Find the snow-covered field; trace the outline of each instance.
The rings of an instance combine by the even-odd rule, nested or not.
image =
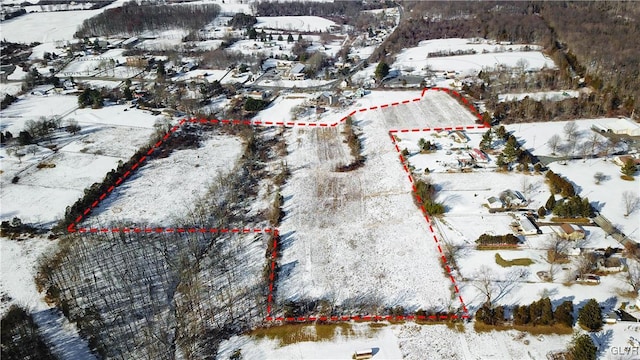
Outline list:
[[[76,58],[65,67],[61,72],[62,75],[67,76],[79,76],[81,75],[86,76],[96,74],[102,72],[106,69],[110,69],[116,65],[117,64],[122,64],[126,63],[126,57],[123,55],[124,49],[113,49],[99,55],[90,55]],[[111,69],[107,72],[111,74]]]
[[[101,109],[77,109],[77,100],[76,96],[56,95],[43,96],[27,95],[0,113],[3,119],[2,131],[10,131],[16,135],[24,129],[27,120],[36,120],[40,117],[63,116],[63,127],[70,118],[76,119],[82,130],[73,136],[62,130],[57,130],[53,135],[51,140],[27,147],[19,147],[15,149],[25,155],[21,158],[9,155],[7,146],[0,150],[2,158],[2,173],[0,177],[2,185],[1,196],[3,205],[0,217],[4,220],[17,216],[27,223],[49,226],[62,217],[67,206],[72,204],[82,196],[84,189],[93,183],[101,181],[106,173],[117,166],[118,162],[128,160],[140,146],[146,143],[154,130],[154,126],[159,117],[152,115],[147,112],[120,105],[107,106]],[[56,166],[38,169],[37,165],[42,163]],[[57,150],[53,151],[45,147],[53,144],[57,145]],[[15,176],[19,177],[18,183],[11,183]]]
[[[71,11],[53,12],[31,13],[8,20],[2,22],[2,37],[8,41],[28,43],[35,42],[48,43],[60,40],[71,40],[78,27],[84,20],[101,13],[104,9],[96,10]]]
[[[521,44],[505,45],[470,39],[439,39],[422,41],[417,47],[406,49],[399,54],[392,68],[403,70],[408,70],[412,69],[419,72],[428,67],[433,71],[459,72],[465,75],[475,75],[484,68],[494,68],[500,66],[508,68],[523,66],[524,70],[533,71],[543,68],[554,68],[555,64],[552,60],[544,55],[536,45],[527,45]],[[438,52],[450,53],[451,56],[429,57],[428,54]],[[475,54],[459,55],[453,55],[457,51],[475,51]]]
[[[400,127],[449,125],[451,121],[451,114],[456,114],[460,124],[473,124],[475,117],[445,93],[426,92],[421,101],[376,111],[370,111],[354,115],[355,122],[362,131],[365,167],[348,173],[334,172],[335,165],[350,163],[347,147],[342,144],[343,136],[332,129],[308,130],[295,128],[287,135],[288,149],[287,163],[294,173],[281,192],[286,199],[284,208],[286,215],[281,226],[282,247],[281,274],[277,291],[278,301],[289,299],[321,298],[346,305],[367,299],[380,307],[403,305],[410,312],[419,308],[448,310],[460,305],[451,299],[448,280],[442,275],[437,252],[426,222],[413,202],[411,190],[388,134],[388,130]],[[377,106],[393,101],[411,99],[420,96],[415,92],[373,92],[358,101],[352,109]]]
[[[330,27],[336,25],[333,21],[323,18],[315,16],[276,16],[272,17],[257,17],[258,22],[254,26],[258,28],[280,29],[284,30],[313,32],[324,31],[326,32]]]
[[[236,137],[218,136],[208,136],[200,148],[173,151],[169,157],[151,160],[141,168],[123,185],[119,187],[102,203],[94,211],[92,216],[83,225],[93,224],[105,226],[114,222],[131,223],[141,226],[141,224],[152,224],[158,226],[165,226],[181,221],[193,208],[193,204],[207,192],[210,185],[216,181],[218,176],[222,176],[232,171],[241,154],[243,145]]]
[[[513,101],[521,101],[527,97],[533,100],[538,101],[561,101],[566,99],[575,98],[579,96],[580,92],[577,90],[562,90],[558,91],[543,91],[539,92],[517,93],[510,93],[498,95],[498,102]]]

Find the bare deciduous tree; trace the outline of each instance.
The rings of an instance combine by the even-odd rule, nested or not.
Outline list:
[[[596,184],[599,184],[607,178],[605,174],[601,172],[596,172],[594,175],[594,179]]]
[[[640,197],[635,193],[631,191],[625,191],[622,195],[624,207],[625,207],[625,212],[624,217],[628,216],[640,206]]]
[[[592,252],[584,252],[578,256],[575,263],[576,267],[576,274],[578,277],[582,277],[587,274],[592,272],[596,264],[596,259],[597,261],[596,255]]]
[[[601,140],[602,136],[596,132],[592,132],[592,133],[587,143],[589,144],[591,151],[591,155],[596,156],[599,150],[600,151],[603,147],[603,141]]]
[[[559,261],[565,260],[567,257],[566,253],[570,247],[570,242],[556,235],[549,240],[546,244],[545,248],[547,251],[549,263],[555,263]]]
[[[566,138],[566,140],[570,142],[577,139],[578,131],[578,126],[576,122],[574,121],[570,121],[565,124],[563,128]]]
[[[547,145],[551,148],[552,152],[552,156],[553,154],[554,156],[561,142],[561,137],[557,134],[555,134],[549,138],[547,142]]]
[[[628,269],[627,280],[628,284],[632,286],[634,291],[640,291],[640,263],[638,260],[630,259],[628,261]]]
[[[529,275],[529,271],[524,268],[519,268],[511,270],[507,273],[503,279],[494,278],[494,273],[488,266],[484,265],[478,270],[472,283],[485,297],[485,303],[490,304],[501,299],[512,291],[520,282],[525,281]]]

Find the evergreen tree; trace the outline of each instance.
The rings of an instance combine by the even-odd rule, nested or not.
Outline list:
[[[514,137],[509,137],[509,140],[508,140],[502,153],[503,154],[505,158],[504,159],[508,166],[510,164],[517,159],[518,152],[517,149],[517,142]]]
[[[505,127],[501,125],[501,126],[497,128],[496,133],[497,137],[503,139],[507,136],[507,133]]]
[[[18,140],[21,146],[22,145],[28,145],[34,143],[32,135],[28,132],[26,131],[22,131],[19,133]]]
[[[480,149],[483,150],[487,150],[491,148],[492,142],[492,131],[493,130],[489,129],[483,134],[480,144]]]
[[[248,29],[247,34],[249,38],[250,39],[255,40],[257,37],[257,30],[256,32],[255,28],[252,27]]]
[[[287,42],[289,43],[292,43],[294,40],[292,34],[289,34],[287,38]]]
[[[519,305],[521,306],[516,306],[514,309],[514,324],[517,325],[525,325],[529,323],[530,321],[530,313],[529,306],[525,305]]]
[[[627,159],[623,166],[622,165],[621,171],[624,175],[629,176],[633,176],[636,171],[636,166],[633,160],[631,159]]]
[[[537,213],[540,218],[544,217],[546,214],[546,210],[544,206],[542,206],[538,209]]]
[[[280,36],[279,34],[277,40],[279,41],[283,41],[283,37],[280,33]]]
[[[573,303],[569,300],[565,301],[557,307],[553,315],[555,322],[564,325],[568,327],[573,327]]]
[[[597,331],[601,329],[602,325],[602,315],[600,307],[598,303],[595,299],[590,299],[584,307],[579,310],[578,321],[579,324],[590,331]]]
[[[505,161],[505,157],[502,153],[498,155],[496,161],[496,165],[501,168],[506,168],[507,164],[506,159]]]
[[[390,67],[389,66],[386,62],[382,61],[377,65],[377,66],[375,70],[375,75],[376,79],[381,80],[389,74]]]
[[[586,334],[578,335],[578,336],[572,340],[572,346],[570,350],[570,355],[571,353],[573,359],[580,360],[597,360],[597,349],[592,340],[590,336]]]
[[[300,34],[299,33],[297,40],[299,42],[301,42],[303,39],[302,35]]]
[[[552,325],[554,320],[553,317],[552,305],[550,299],[547,297],[540,300],[540,317],[539,324],[544,325]]]
[[[553,211],[556,205],[555,195],[553,194],[551,194],[545,205],[545,207],[547,210],[548,211]]]
[[[157,64],[157,75],[158,79],[162,81],[164,80],[166,76],[166,72],[164,62],[163,63],[162,61]]]

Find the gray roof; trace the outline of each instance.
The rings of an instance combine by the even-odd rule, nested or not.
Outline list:
[[[292,67],[291,71],[291,74],[297,74],[303,72],[305,65],[299,63]]]

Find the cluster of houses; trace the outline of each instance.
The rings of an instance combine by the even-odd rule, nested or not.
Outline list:
[[[280,77],[285,79],[292,80],[303,80],[306,78],[305,69],[305,65],[301,63],[293,61],[283,60],[278,60],[274,61],[265,61],[262,66],[262,70],[266,72],[267,71],[273,69],[277,72]]]

